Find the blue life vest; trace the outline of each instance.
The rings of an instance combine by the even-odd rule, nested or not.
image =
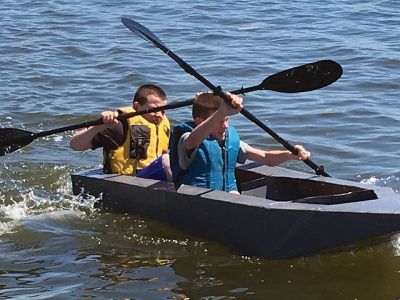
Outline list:
[[[182,170],[179,166],[178,153],[177,147],[179,140],[183,133],[192,131],[196,126],[194,122],[185,122],[174,127],[172,135],[170,139],[170,163],[173,176],[173,180],[177,188],[182,184],[189,185],[217,190],[228,191],[237,190],[235,175],[235,167],[239,149],[240,139],[236,129],[231,126],[227,126],[225,143],[223,147],[220,146],[218,141],[210,136],[201,143],[198,147],[190,167],[186,170]]]

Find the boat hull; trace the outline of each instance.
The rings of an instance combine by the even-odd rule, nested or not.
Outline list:
[[[254,163],[249,163],[237,169],[238,186],[242,191],[242,195],[235,195],[213,190],[188,186],[182,186],[176,191],[171,183],[120,175],[105,175],[90,171],[72,175],[74,193],[78,194],[84,191],[95,196],[101,195],[103,207],[114,212],[137,214],[160,220],[180,229],[202,237],[220,242],[233,250],[237,254],[251,256],[260,256],[268,258],[288,258],[312,254],[322,250],[377,236],[400,231],[400,195],[395,193],[391,189],[313,175],[277,167],[260,166]]]

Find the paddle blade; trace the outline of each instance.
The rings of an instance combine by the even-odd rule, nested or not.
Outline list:
[[[259,86],[260,89],[269,90],[286,93],[293,93],[311,91],[330,85],[341,77],[343,70],[339,64],[331,60],[322,60],[313,63],[307,64],[277,73],[266,78]]]
[[[32,142],[35,138],[35,134],[31,132],[19,129],[9,128],[0,128],[0,156],[4,156],[4,155],[15,151],[27,145]]]
[[[160,46],[165,46],[151,31],[144,26],[128,18],[122,17],[121,20],[124,25],[134,33],[141,38],[154,44]]]

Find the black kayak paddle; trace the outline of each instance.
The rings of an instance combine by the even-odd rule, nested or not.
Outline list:
[[[272,81],[280,92],[284,91],[289,93],[293,92],[309,91],[321,88],[331,84],[341,77],[343,70],[339,64],[331,60],[325,60],[321,62],[321,68],[318,63],[305,65],[299,69],[295,68],[288,72],[284,72]],[[229,99],[219,86],[215,86],[188,64],[168,48],[148,29],[144,26],[128,18],[121,18],[122,23],[136,35],[154,45],[161,50],[171,58],[186,72],[193,76],[197,79],[228,103],[230,103]],[[285,140],[254,116],[254,115],[243,107],[240,113],[257,125],[273,137],[277,141],[282,144],[285,148],[295,154],[297,151],[295,147]],[[315,174],[330,177],[324,170],[322,166],[319,166],[309,159],[303,161],[317,173]],[[238,91],[241,93],[252,91],[252,89],[248,90],[243,89]],[[291,83],[290,88],[285,88],[287,83]],[[280,76],[286,78],[281,82]]]

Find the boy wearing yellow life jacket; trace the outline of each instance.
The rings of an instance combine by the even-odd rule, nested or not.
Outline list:
[[[171,174],[169,163],[168,147],[170,131],[170,123],[164,111],[140,115],[121,121],[117,120],[118,114],[144,110],[155,107],[163,106],[167,104],[167,98],[165,93],[160,87],[151,84],[141,85],[135,94],[133,101],[132,106],[120,109],[116,111],[107,111],[100,113],[104,124],[91,127],[81,130],[74,135],[70,142],[70,146],[73,150],[82,151],[89,149],[103,148],[103,169],[104,173],[111,173],[131,175],[136,175],[140,177],[151,178],[161,180],[171,180]]]

